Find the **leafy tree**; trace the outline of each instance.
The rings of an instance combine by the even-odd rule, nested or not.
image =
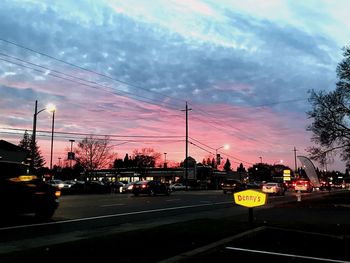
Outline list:
[[[38,146],[36,142],[32,142],[32,138],[31,138],[26,130],[21,141],[20,141],[18,146],[28,151],[28,155],[27,157],[31,158],[32,162],[31,160],[34,169],[38,169],[43,167],[45,165],[45,161]],[[35,147],[33,148],[34,150],[32,154],[32,147]],[[34,143],[34,146],[31,145]],[[32,155],[33,153],[33,157]]]
[[[224,169],[226,172],[231,171],[231,164],[228,158],[227,159],[225,165],[224,164]]]
[[[323,165],[327,160],[332,162],[334,155],[339,154],[344,162],[345,160],[349,168],[350,164],[350,124],[349,120],[350,116],[350,46],[343,48],[343,61],[338,64],[336,72],[339,80],[336,84],[336,89],[327,93],[324,91],[317,92],[311,89],[309,100],[312,106],[312,110],[307,113],[309,117],[313,119],[313,123],[306,128],[313,133],[312,140],[316,145],[307,149],[312,159],[317,160]]]
[[[125,163],[124,163],[123,159],[117,159],[119,158],[115,159],[113,166],[115,168],[123,168],[125,167]]]
[[[129,158],[128,154],[127,152],[124,158],[124,167],[131,167],[129,166],[133,164],[132,163],[130,159]]]
[[[112,163],[115,158],[115,154],[112,152],[113,146],[110,145],[110,140],[108,136],[106,136],[102,139],[93,137],[94,136],[90,136],[85,138],[80,142],[79,141],[78,146],[76,149],[76,160],[85,170],[90,171],[97,169],[106,168]]]
[[[246,170],[242,163],[241,162],[238,168],[237,167],[237,172],[246,172]]]
[[[216,161],[213,157],[211,161],[210,160],[211,165],[213,168],[216,167]]]
[[[264,163],[259,163],[255,164],[251,167],[248,168],[248,171],[250,179],[254,181],[271,181],[272,179],[271,172],[272,166]]]

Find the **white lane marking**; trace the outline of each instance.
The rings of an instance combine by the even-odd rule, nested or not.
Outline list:
[[[68,223],[75,222],[86,221],[98,219],[109,218],[126,216],[131,215],[144,214],[158,212],[175,210],[180,209],[194,208],[197,207],[210,206],[224,204],[232,204],[232,202],[215,202],[217,203],[204,204],[192,205],[173,207],[159,209],[143,210],[139,211],[122,213],[118,214],[112,214],[108,215],[98,216],[83,218],[73,219],[61,221],[36,224],[29,224],[25,225],[15,226],[0,228],[0,231],[7,230],[24,228],[29,227],[44,226],[51,225]]]
[[[118,206],[123,206],[126,204],[120,203],[116,203],[118,204],[114,204],[102,205],[99,207],[105,207]]]
[[[293,257],[306,259],[310,259],[314,260],[330,262],[345,263],[349,263],[349,261],[338,260],[332,259],[321,258],[315,257],[305,256],[293,254],[280,253],[265,251],[248,249],[233,247],[225,247],[226,249],[233,250],[243,251],[248,252],[265,254],[272,255],[282,256],[289,257]]]
[[[169,199],[165,201],[169,202],[182,200],[180,199]]]

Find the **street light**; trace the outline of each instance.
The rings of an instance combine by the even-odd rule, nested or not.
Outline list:
[[[52,170],[52,165],[53,151],[53,147],[54,131],[54,122],[56,109],[55,105],[51,104],[48,104],[46,109],[47,109],[48,112],[52,112],[53,116],[52,114],[52,124],[51,141],[51,146],[50,163],[50,170]]]
[[[35,104],[35,109],[33,117],[33,129],[32,133],[31,150],[31,165],[33,169],[34,167],[35,151],[36,139],[36,133],[37,115],[40,113],[45,110],[45,108],[40,110],[40,111],[37,110],[38,106],[38,103],[36,99]]]
[[[260,163],[262,163],[262,157],[260,155],[259,159],[260,157]]]
[[[217,165],[220,164],[220,160],[221,158],[219,154],[218,155],[218,150],[222,148],[225,148],[223,149],[227,150],[229,149],[229,145],[227,144],[220,146],[219,148],[215,149],[216,153],[216,167],[217,169]]]
[[[55,106],[52,104],[47,105],[46,108],[44,108],[38,111],[38,102],[36,99],[35,104],[35,110],[33,118],[33,129],[32,133],[31,152],[31,164],[33,169],[34,167],[34,163],[36,139],[36,134],[37,116],[38,114],[46,110],[48,111],[52,111],[54,109],[55,112]],[[52,160],[52,156],[51,154],[51,158]]]

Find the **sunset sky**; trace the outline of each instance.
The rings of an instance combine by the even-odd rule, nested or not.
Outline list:
[[[225,159],[229,158],[234,169],[241,163],[248,167],[261,161],[272,164],[280,161],[294,169],[294,146],[298,155],[307,155],[306,148],[313,145],[310,139],[312,134],[305,129],[310,122],[306,113],[310,108],[308,91],[312,89],[329,91],[335,89],[337,64],[342,60],[342,48],[350,44],[350,0],[323,1],[237,0],[108,0],[59,0],[55,1],[33,0],[1,0],[0,5],[0,138],[18,144],[25,130],[32,131],[35,100],[38,100],[38,110],[45,108],[48,103],[56,104],[53,163],[58,164],[58,158],[66,159],[71,140],[80,141],[88,134],[109,135],[119,158],[132,154],[134,149],[153,148],[170,162],[179,162],[185,158],[185,104],[191,109],[188,113],[189,135],[189,155],[200,162],[219,151]],[[48,166],[50,159],[50,147],[52,114],[44,111],[37,115],[37,140]],[[336,160],[328,169],[344,170],[345,165]],[[226,144],[231,145],[227,151],[221,147]]]

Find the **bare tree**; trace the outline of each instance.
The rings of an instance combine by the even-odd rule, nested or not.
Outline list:
[[[133,152],[133,158],[136,163],[137,166],[142,167],[155,167],[156,163],[160,161],[161,157],[161,154],[157,152],[152,148],[143,148],[140,150],[135,149]]]
[[[306,128],[313,133],[312,141],[317,145],[307,149],[312,159],[320,161],[322,163],[330,162],[336,154],[340,154],[343,160],[350,166],[350,92],[350,46],[344,48],[344,60],[338,64],[337,73],[339,80],[336,85],[336,89],[327,93],[323,91],[316,92],[311,90],[309,100],[312,106],[312,110],[308,112],[309,117],[313,119],[313,123]]]
[[[110,145],[110,140],[108,136],[106,136],[102,139],[93,137],[94,136],[90,136],[85,138],[80,142],[78,143],[78,147],[75,149],[76,153],[76,160],[85,170],[90,171],[97,169],[105,168],[110,167],[116,157],[116,154],[112,152],[113,146]]]

